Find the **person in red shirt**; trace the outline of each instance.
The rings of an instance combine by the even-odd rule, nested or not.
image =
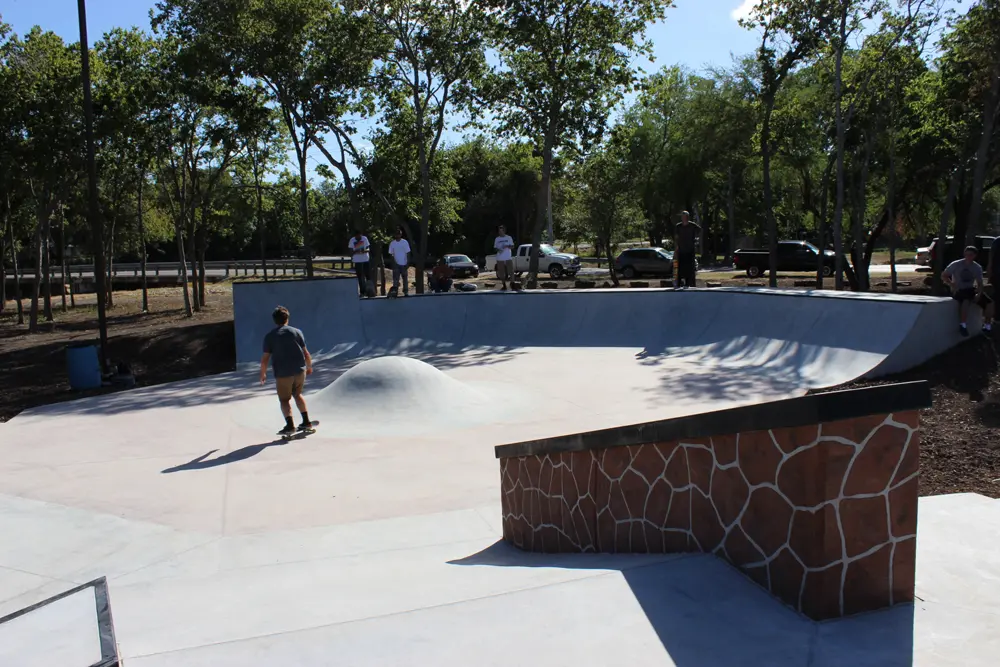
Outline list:
[[[446,262],[444,258],[440,258],[431,273],[430,286],[433,292],[438,293],[450,291],[452,286],[454,271]]]

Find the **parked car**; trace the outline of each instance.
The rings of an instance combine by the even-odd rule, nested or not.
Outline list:
[[[779,272],[815,272],[818,266],[820,250],[810,243],[805,241],[780,241],[778,245],[778,264],[777,268]],[[741,250],[734,252],[734,262],[736,270],[743,270],[752,279],[768,272],[770,265],[770,254],[768,250]],[[835,252],[827,249],[823,254],[823,276],[831,276],[835,269]]]
[[[987,267],[989,260],[991,245],[996,237],[981,235],[974,238],[973,244],[978,250],[977,261],[983,268]],[[934,266],[937,259],[937,253],[939,246],[939,238],[935,237],[928,249],[929,253],[929,260],[926,265],[932,267]],[[947,243],[950,244],[954,242],[954,236],[947,236]]]
[[[479,268],[468,256],[460,254],[448,254],[444,256],[445,263],[453,269],[455,278],[474,278],[479,276]]]
[[[624,250],[615,261],[615,271],[627,279],[631,279],[642,276],[660,276],[669,278],[673,277],[673,253],[659,247],[652,248],[633,248]]]
[[[916,257],[915,258],[915,263],[920,266],[930,266],[932,262],[931,257],[931,250],[930,246],[918,248]]]
[[[565,275],[571,277],[575,276],[581,268],[580,258],[574,254],[560,252],[552,246],[547,244],[541,244],[539,248],[539,273],[547,273],[555,280]],[[525,244],[518,247],[513,259],[515,273],[526,273],[529,269],[531,244]],[[496,266],[496,255],[491,255],[486,258],[486,271],[494,271]]]

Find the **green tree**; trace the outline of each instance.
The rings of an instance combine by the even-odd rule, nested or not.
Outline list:
[[[508,136],[525,137],[534,142],[542,160],[540,187],[537,194],[536,219],[532,237],[530,281],[536,280],[538,268],[537,248],[540,244],[548,207],[554,158],[561,149],[585,152],[602,137],[610,112],[636,83],[635,57],[651,54],[651,44],[645,37],[646,28],[652,22],[663,18],[671,0],[492,0],[488,3],[498,23],[496,41],[502,67],[492,86],[493,99],[501,103],[497,111],[501,131]]]
[[[388,48],[382,59],[377,78],[382,101],[389,113],[412,121],[407,135],[415,148],[420,190],[419,233],[409,237],[416,240],[415,255],[418,270],[416,278],[418,294],[424,290],[423,268],[427,260],[429,236],[435,198],[433,177],[443,134],[448,125],[449,113],[454,110],[468,110],[476,98],[477,89],[486,70],[485,48],[486,44],[487,15],[481,3],[469,3],[458,0],[401,0],[379,1],[360,0],[355,6],[371,17],[377,30],[387,42]],[[372,185],[381,183],[375,178]]]
[[[771,160],[776,147],[772,145],[772,118],[778,94],[793,69],[803,61],[810,58],[819,50],[832,24],[832,16],[826,1],[797,0],[759,0],[752,9],[748,18],[742,21],[745,28],[761,30],[761,42],[756,54],[760,76],[757,98],[760,109],[759,143],[762,166],[764,211],[766,216],[770,258],[770,286],[777,287],[777,266],[778,228],[774,208],[774,196],[771,179]]]

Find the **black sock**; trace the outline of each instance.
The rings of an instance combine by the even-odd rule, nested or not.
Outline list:
[[[286,420],[286,426],[289,427],[294,427],[293,417],[289,416],[285,418]]]
[[[311,422],[307,412],[302,412],[301,415],[303,424],[311,424]]]

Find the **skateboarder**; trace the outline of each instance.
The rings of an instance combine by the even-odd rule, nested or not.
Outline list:
[[[984,280],[983,268],[975,261],[978,253],[977,249],[973,246],[968,246],[964,252],[964,258],[953,262],[943,271],[942,278],[951,289],[953,298],[960,303],[960,332],[962,336],[968,336],[967,320],[971,304],[976,303],[985,310],[992,304],[989,298],[983,294]]]
[[[690,213],[684,210],[681,214],[681,222],[675,227],[675,249],[678,273],[675,281],[678,287],[683,280],[685,287],[696,287],[696,244],[700,237],[701,227],[695,223],[690,222]]]
[[[368,296],[368,271],[370,258],[369,251],[370,246],[368,238],[363,235],[362,231],[358,230],[349,242],[349,249],[352,254],[352,259],[358,283],[360,297],[364,298]]]
[[[506,232],[505,227],[502,225],[498,227],[498,234],[493,245],[497,252],[496,257],[496,271],[497,277],[502,283],[502,290],[507,291],[507,282],[510,281],[513,287],[514,275],[514,269],[512,255],[512,250],[514,247],[514,241]]]
[[[408,296],[408,254],[412,251],[407,240],[403,238],[403,230],[399,226],[396,231],[394,239],[389,245],[389,252],[393,260],[393,284],[392,289],[397,296],[401,277],[404,296]]]
[[[282,413],[285,419],[285,426],[278,434],[285,435],[295,434],[296,430],[292,415],[291,400],[294,399],[303,421],[297,430],[306,432],[312,428],[306,403],[302,395],[306,376],[313,373],[312,358],[307,348],[303,333],[298,329],[288,326],[290,312],[280,305],[271,314],[276,327],[264,337],[259,379],[262,386],[266,382],[268,364],[272,364],[276,382],[276,386]]]

